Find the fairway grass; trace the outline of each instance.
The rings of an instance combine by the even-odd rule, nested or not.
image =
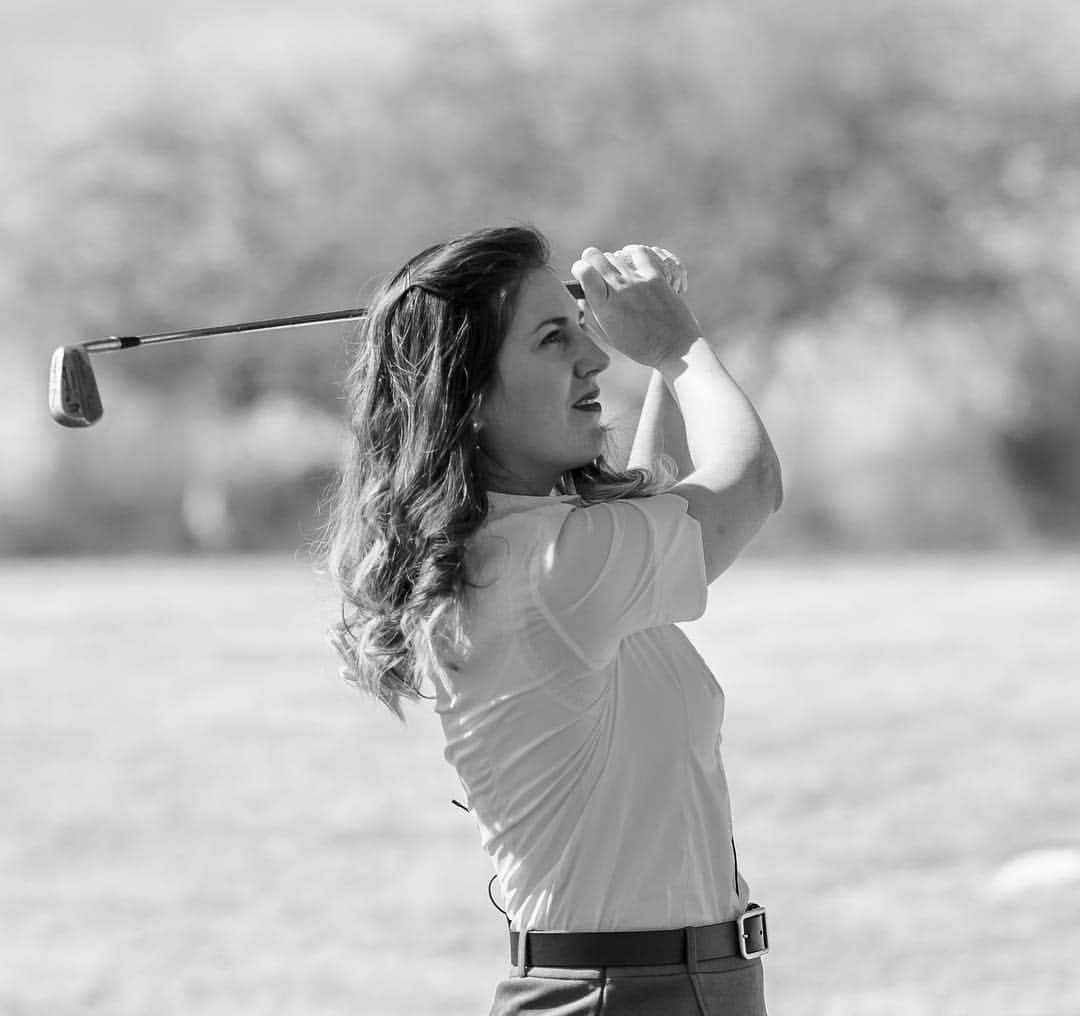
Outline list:
[[[326,581],[288,558],[139,559],[0,562],[0,1012],[7,1016],[153,1016],[485,1014],[508,961],[504,920],[486,899],[490,868],[471,817],[448,802],[462,791],[443,754],[435,715],[414,706],[407,729],[343,683],[323,633],[338,609]],[[1080,1003],[1080,881],[1069,861],[1080,845],[1080,557],[957,557],[739,562],[711,587],[707,616],[684,627],[728,693],[724,738],[740,862],[756,899],[768,906],[773,950],[766,962],[767,995],[773,1016],[1078,1016]]]

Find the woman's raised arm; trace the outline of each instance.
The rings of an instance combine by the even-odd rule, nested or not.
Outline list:
[[[687,441],[695,469],[670,490],[686,498],[689,512],[701,524],[707,582],[711,582],[728,568],[783,500],[780,462],[759,415],[703,337],[699,337],[683,352],[673,353],[658,366],[665,383],[679,403],[686,429]]]
[[[681,411],[692,469],[671,491],[687,499],[689,512],[701,526],[707,581],[711,581],[728,568],[782,501],[781,469],[773,445],[757,412],[711,348],[690,309],[665,281],[663,261],[655,251],[644,246],[626,247],[615,261],[595,248],[587,248],[571,271],[582,284],[587,301],[610,343],[636,361],[656,368]]]

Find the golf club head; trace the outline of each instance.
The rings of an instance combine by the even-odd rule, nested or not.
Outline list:
[[[50,367],[49,392],[49,406],[52,417],[61,425],[74,428],[87,427],[97,422],[104,413],[89,355],[85,350],[77,346],[58,347],[53,354]]]

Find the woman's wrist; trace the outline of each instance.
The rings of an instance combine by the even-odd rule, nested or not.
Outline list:
[[[677,347],[670,350],[657,362],[653,366],[655,370],[669,386],[688,369],[695,361],[699,361],[704,357],[716,361],[717,357],[706,339],[701,335]]]

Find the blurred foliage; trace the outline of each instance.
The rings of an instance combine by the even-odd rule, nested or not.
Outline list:
[[[485,223],[532,221],[552,238],[556,264],[567,266],[586,244],[663,243],[691,266],[690,302],[768,424],[784,463],[788,498],[758,546],[1021,546],[1075,539],[1080,532],[1080,157],[1079,15],[1061,1],[1013,8],[964,2],[654,3],[601,0],[592,4],[541,3],[511,24],[470,20],[414,29],[406,61],[331,61],[294,80],[253,75],[244,88],[218,89],[213,75],[163,75],[159,89],[132,97],[128,112],[37,165],[0,217],[4,350],[13,350],[16,380],[41,388],[51,348],[101,334],[148,332],[357,306],[377,279],[424,245]],[[94,358],[107,416],[88,434],[64,433],[45,416],[43,395],[0,409],[11,451],[0,552],[294,548],[315,523],[318,493],[335,468],[347,343],[321,330],[222,339]],[[631,423],[640,395],[640,375],[613,367],[607,403]]]

